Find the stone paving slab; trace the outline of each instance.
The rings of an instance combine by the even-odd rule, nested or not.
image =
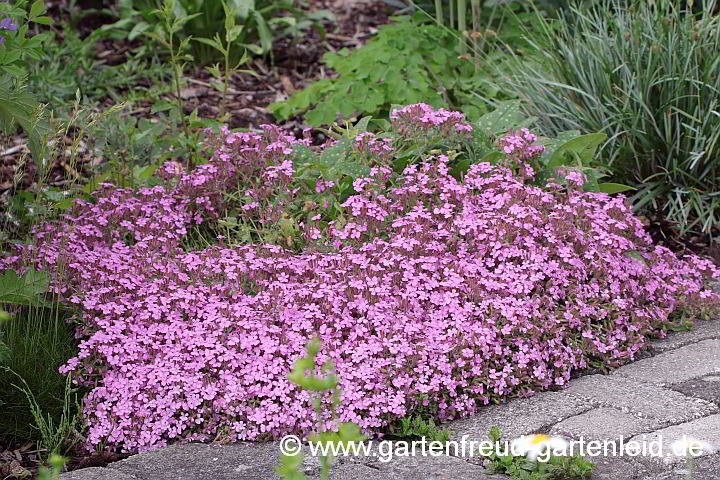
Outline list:
[[[65,480],[138,480],[137,477],[109,468],[93,467],[86,468],[65,473],[60,475],[60,479]]]
[[[582,438],[587,441],[598,440],[618,440],[622,437],[629,438],[638,434],[653,431],[654,421],[637,417],[614,408],[602,407],[565,419],[551,428],[550,433],[578,440]]]
[[[662,463],[669,464],[682,462],[682,458],[673,456],[671,446],[673,442],[687,438],[691,438],[707,442],[717,448],[720,446],[720,414],[717,414],[661,429],[648,434],[639,435],[630,439],[632,441],[655,443],[659,442],[662,449],[662,457],[645,456],[637,458],[644,462]]]
[[[717,319],[713,320],[698,320],[694,322],[692,330],[675,332],[670,333],[666,338],[653,340],[650,344],[651,352],[657,354],[709,339],[720,339],[720,320]]]
[[[685,462],[672,465],[670,469],[663,472],[658,472],[641,478],[644,480],[687,480],[690,478],[693,480],[720,480],[720,455],[716,454],[698,458],[693,463],[692,467]]]
[[[611,407],[638,417],[652,420],[650,430],[688,421],[719,412],[718,406],[706,400],[688,397],[679,392],[647,383],[641,383],[621,376],[605,375],[590,375],[570,381],[570,386],[563,392],[581,398],[595,406],[604,407]]]
[[[493,480],[507,480],[508,476],[491,474],[482,467],[457,457],[442,455],[434,457],[417,455],[419,456],[397,457],[386,463],[371,462],[363,463],[356,463],[356,461],[345,461],[334,470],[334,478],[341,480],[356,478],[360,480]],[[362,472],[363,476],[352,476]]]
[[[61,480],[267,480],[280,479],[275,472],[280,456],[278,442],[267,443],[248,443],[228,445],[189,444],[173,446],[139,454],[111,464],[105,468],[88,468],[59,475]],[[420,479],[445,480],[506,480],[507,477],[489,474],[484,468],[455,457],[443,455],[419,456],[395,457],[390,462],[383,462],[375,458],[356,458],[350,457],[339,459],[333,470],[334,478],[349,480],[416,480]],[[309,455],[306,450],[303,472],[312,480],[320,480],[320,461]]]
[[[562,392],[542,392],[528,398],[514,399],[507,403],[485,407],[472,416],[442,425],[452,432],[450,439],[457,440],[467,434],[469,440],[482,441],[488,438],[488,432],[492,426],[497,426],[503,431],[504,437],[512,439],[521,435],[547,430],[553,425],[569,417],[580,414],[594,408],[584,400]]]
[[[632,458],[618,456],[614,457],[597,457],[590,459],[595,465],[591,480],[647,480],[660,471],[656,466],[643,464]]]
[[[641,382],[650,383],[662,386],[679,384],[695,378],[720,372],[720,340],[712,339],[692,344],[626,365],[614,371],[611,375],[617,375]]]
[[[278,461],[279,451],[277,443],[253,444],[244,443],[231,445],[217,445],[195,444],[178,445],[142,453],[109,465],[110,470],[133,476],[139,480],[173,480],[177,479],[210,480],[270,480],[278,477],[274,471]],[[76,480],[88,480],[83,477]],[[62,475],[60,480],[66,480]]]

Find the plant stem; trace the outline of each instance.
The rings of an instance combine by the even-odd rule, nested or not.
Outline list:
[[[456,22],[455,21],[455,8],[456,8],[455,4],[455,0],[449,0],[449,28],[453,28]]]
[[[467,50],[466,39],[467,35],[466,22],[466,12],[467,8],[466,4],[466,0],[457,0],[457,11],[458,29],[460,32],[462,38],[460,46],[460,50],[461,54],[465,54]]]
[[[480,0],[471,0],[473,31],[475,33],[480,33],[482,27],[481,24],[481,5]],[[473,38],[473,45],[475,60],[475,67],[477,71],[479,69],[480,51],[479,47],[480,45],[480,40],[476,34]]]
[[[443,26],[443,17],[442,4],[442,0],[435,0],[435,7],[436,19],[439,25]]]
[[[225,52],[225,63],[224,80],[223,97],[223,101],[221,105],[221,117],[224,117],[226,112],[227,97],[227,93],[229,88],[230,72],[230,44],[227,44]]]

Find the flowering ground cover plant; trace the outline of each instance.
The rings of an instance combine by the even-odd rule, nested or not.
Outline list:
[[[421,413],[442,421],[471,413],[492,400],[564,385],[574,371],[591,365],[613,366],[633,358],[649,336],[663,335],[678,310],[712,308],[719,299],[703,286],[708,277],[720,275],[711,262],[691,256],[680,259],[663,247],[653,246],[624,198],[582,190],[583,175],[570,170],[560,182],[534,185],[528,168],[472,161],[457,179],[450,167],[458,153],[428,146],[397,172],[396,154],[406,155],[412,139],[472,135],[472,127],[459,115],[415,105],[394,113],[391,132],[338,140],[313,157],[306,140],[298,140],[269,125],[260,133],[221,133],[207,135],[216,152],[209,162],[188,172],[172,162],[156,172],[167,184],[133,191],[103,184],[90,201],[77,201],[65,220],[38,227],[35,243],[2,260],[1,268],[24,268],[29,264],[52,271],[52,289],[78,308],[79,353],[62,368],[91,389],[84,404],[89,446],[128,451],[152,449],[176,441],[226,439],[231,441],[268,439],[289,433],[308,434],[316,424],[310,397],[287,378],[311,337],[323,340],[316,363],[333,362],[342,393],[335,411],[341,421],[357,423],[366,433],[379,433],[398,418]],[[259,232],[278,226],[274,245],[258,234],[242,245],[235,236],[209,238],[203,248],[188,240],[202,227],[208,237],[218,233],[229,212]],[[497,139],[498,147],[521,162],[542,153],[523,130],[520,139]],[[337,149],[344,144],[350,149],[343,159]]]

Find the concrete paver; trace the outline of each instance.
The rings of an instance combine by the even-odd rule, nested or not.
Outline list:
[[[617,375],[641,382],[656,384],[661,386],[678,384],[699,377],[712,374],[720,373],[720,340],[712,339],[695,343],[626,365],[613,372],[612,375]]]
[[[638,434],[652,431],[654,422],[650,420],[637,417],[613,408],[604,407],[591,410],[576,416],[565,419],[551,428],[550,433],[575,439],[596,440],[618,440],[622,437],[629,438]]]
[[[564,392],[581,398],[595,406],[614,408],[637,417],[649,419],[653,428],[658,428],[687,421],[719,412],[719,408],[716,404],[700,399],[689,397],[679,392],[648,383],[643,383],[617,375],[589,375],[571,381],[569,386]]]

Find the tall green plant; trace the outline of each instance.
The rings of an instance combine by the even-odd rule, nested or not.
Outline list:
[[[211,47],[221,54],[222,54],[224,62],[224,68],[222,72],[218,63],[207,69],[215,79],[222,82],[223,101],[221,105],[221,117],[225,116],[225,105],[227,101],[227,96],[231,76],[238,73],[247,73],[255,75],[254,71],[248,70],[241,70],[240,67],[248,61],[247,51],[245,51],[239,61],[235,63],[231,63],[231,51],[233,43],[236,41],[243,31],[243,26],[236,25],[236,20],[237,12],[235,8],[229,6],[227,2],[223,0],[222,4],[225,14],[225,39],[224,43],[218,32],[212,39],[206,38],[197,38],[196,41]]]
[[[197,13],[190,15],[185,14],[175,8],[176,0],[163,0],[162,7],[151,11],[160,21],[161,28],[155,31],[144,33],[149,37],[156,41],[166,49],[170,56],[170,62],[173,74],[173,81],[178,111],[182,119],[186,137],[190,137],[189,125],[183,113],[183,102],[181,92],[181,84],[186,63],[194,59],[187,51],[193,36],[188,36],[178,41],[178,35],[182,30],[183,25],[201,14]]]
[[[538,54],[535,59],[521,58],[514,64],[510,82],[511,89],[525,101],[526,112],[539,117],[538,125],[546,135],[572,129],[588,132],[601,131],[607,133],[608,139],[602,147],[604,157],[621,182],[635,184],[639,189],[634,198],[636,207],[662,213],[677,226],[677,233],[700,232],[711,234],[720,223],[720,45],[720,17],[713,14],[717,6],[716,0],[705,1],[695,14],[682,10],[675,1],[635,2],[628,8],[613,8],[613,1],[605,0],[592,8],[575,5],[557,21],[543,20],[540,34],[532,40]]]
[[[257,55],[266,55],[271,53],[273,43],[278,36],[287,35],[298,35],[301,31],[310,27],[321,27],[319,21],[323,18],[331,19],[332,15],[327,11],[308,12],[298,7],[296,0],[228,0],[226,5],[233,13],[234,29],[234,47],[241,47]],[[173,14],[178,17],[191,17],[176,34],[180,40],[188,37],[212,39],[217,34],[224,38],[228,32],[226,27],[227,14],[222,2],[217,0],[175,0],[173,7]],[[156,31],[162,27],[152,13],[157,6],[157,0],[118,0],[116,10],[119,21],[101,28],[106,32],[133,40],[145,32]],[[222,59],[222,55],[213,46],[196,42],[189,45],[196,65],[204,66]]]
[[[291,382],[312,394],[317,418],[318,433],[314,433],[309,437],[310,441],[323,445],[348,445],[352,443],[364,441],[365,437],[356,424],[349,422],[337,422],[336,408],[340,402],[340,390],[337,384],[337,379],[332,362],[328,361],[319,369],[315,359],[323,344],[315,337],[307,346],[307,356],[296,360],[291,373],[288,378]],[[281,462],[276,470],[285,480],[303,480],[307,478],[300,470],[303,460],[303,456],[300,450],[297,455],[285,455],[281,458]],[[320,456],[321,469],[320,478],[324,480],[328,480],[334,459],[331,455]],[[331,398],[329,412],[325,411],[323,399],[328,393]],[[329,421],[336,424],[338,431],[332,431],[325,428]],[[326,375],[323,377],[317,377],[317,370]]]

